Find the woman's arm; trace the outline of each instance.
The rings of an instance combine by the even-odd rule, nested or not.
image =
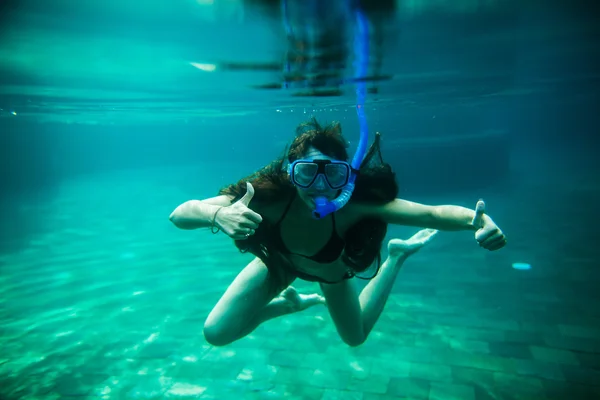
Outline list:
[[[187,230],[212,227],[215,213],[222,207],[231,205],[232,198],[226,195],[222,195],[202,200],[190,200],[183,203],[174,210],[168,218],[178,228]]]
[[[449,231],[469,230],[475,231],[480,228],[473,225],[473,219],[475,216],[475,211],[461,206],[449,205],[431,206],[400,199],[396,199],[384,205],[368,205],[362,204],[357,206],[362,214],[380,218],[391,224],[405,225]],[[484,222],[490,217],[483,215]]]

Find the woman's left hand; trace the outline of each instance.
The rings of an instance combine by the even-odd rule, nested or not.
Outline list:
[[[489,216],[485,214],[485,204],[482,199],[477,202],[475,217],[473,219],[473,225],[479,228],[475,234],[475,239],[481,247],[491,251],[497,250],[505,246],[507,242],[506,237],[499,227],[494,222]]]

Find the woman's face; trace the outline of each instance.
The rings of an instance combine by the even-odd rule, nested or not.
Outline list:
[[[296,187],[299,196],[308,207],[312,209],[315,207],[315,198],[320,197],[324,197],[331,201],[331,200],[335,199],[340,189],[332,189],[326,181],[324,176],[319,175],[311,186],[307,188]],[[335,160],[332,158],[322,153],[313,147],[309,147],[308,152],[301,159],[318,159]]]

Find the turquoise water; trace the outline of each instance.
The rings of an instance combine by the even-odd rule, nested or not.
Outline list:
[[[383,156],[396,170],[403,198],[428,204],[454,204],[472,208],[482,196],[490,214],[509,237],[508,247],[492,254],[479,248],[470,232],[443,232],[403,265],[383,314],[363,346],[350,347],[341,342],[325,306],[268,321],[246,337],[226,347],[211,347],[201,334],[205,318],[238,272],[252,259],[222,234],[175,229],[167,217],[183,201],[208,197],[280,155],[298,123],[313,115],[321,121],[340,120],[352,149],[358,135],[353,83],[337,83],[336,78],[352,78],[352,36],[334,35],[323,42],[309,40],[308,68],[292,62],[290,68],[308,84],[295,84],[283,74],[290,50],[276,2],[196,1],[150,1],[142,6],[117,2],[9,2],[2,10],[0,37],[0,220],[0,399],[151,399],[174,398],[239,399],[586,399],[600,396],[600,317],[598,310],[599,256],[593,217],[600,197],[595,122],[598,44],[598,25],[573,5],[514,5],[492,2],[403,2],[390,9],[381,1],[370,15],[379,29],[372,46],[367,114],[371,131],[382,131]],[[311,14],[320,24],[317,32],[340,27],[341,6],[308,8],[296,2],[291,23],[301,37]],[[387,239],[411,237],[417,228],[390,226]],[[297,280],[293,285],[302,293],[320,292],[317,284]],[[319,55],[333,57],[331,64],[319,64]],[[515,263],[529,263],[527,271],[513,268]]]

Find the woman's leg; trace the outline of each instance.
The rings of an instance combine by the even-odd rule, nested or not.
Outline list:
[[[238,275],[230,285],[208,316],[204,326],[204,336],[209,343],[216,346],[221,346],[229,344],[248,335],[262,323],[273,318],[303,310],[315,304],[324,304],[324,299],[318,295],[300,295],[293,288],[288,286],[294,281],[295,277],[288,273],[283,274],[280,279],[268,273],[268,269],[259,258],[255,258]],[[282,288],[288,288],[279,295]]]
[[[334,284],[320,284],[325,296],[330,314],[343,341],[351,346],[357,346],[364,343],[379,317],[386,303],[398,273],[405,260],[426,244],[438,231],[424,228],[408,240],[393,239],[388,242],[389,256],[382,266],[377,276],[368,283],[358,296],[353,280],[347,280]]]

